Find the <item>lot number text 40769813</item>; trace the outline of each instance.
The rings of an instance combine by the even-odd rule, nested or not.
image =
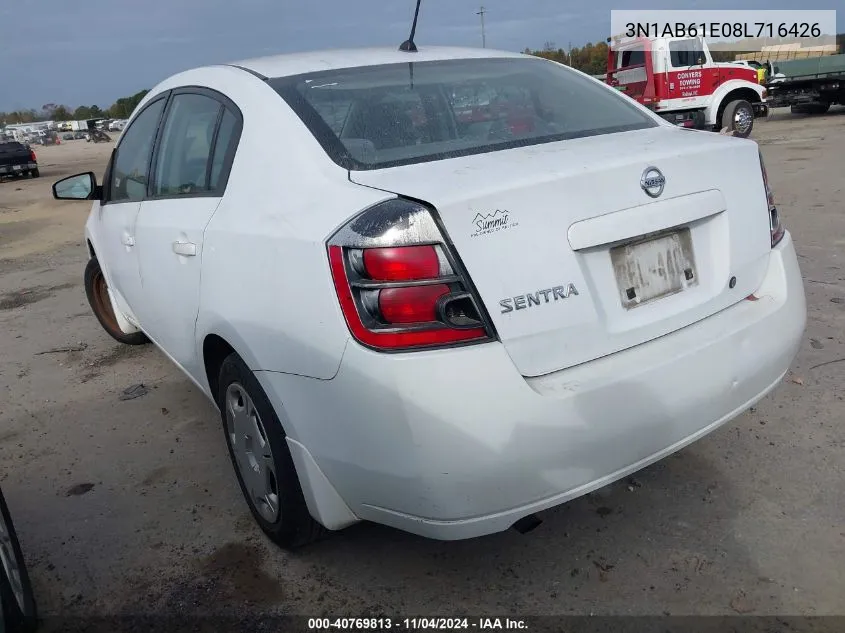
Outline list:
[[[348,630],[506,630],[526,630],[528,627],[524,620],[508,618],[480,618],[417,617],[413,618],[308,618],[308,630],[331,630],[335,629]]]

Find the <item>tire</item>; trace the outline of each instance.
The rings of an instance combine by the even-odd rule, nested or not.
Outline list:
[[[729,102],[722,113],[721,122],[721,128],[727,128],[734,132],[734,136],[746,138],[750,135],[753,128],[754,116],[754,111],[752,105],[747,101],[741,99]]]
[[[222,425],[231,461],[241,490],[255,520],[267,536],[278,545],[286,549],[295,549],[315,541],[326,535],[328,531],[312,518],[307,507],[293,460],[286,441],[286,434],[274,409],[260,384],[252,372],[238,355],[233,353],[223,361],[219,374],[217,400],[221,413]],[[250,481],[246,482],[239,461],[254,465],[247,469]],[[241,413],[241,423],[236,422],[235,413]],[[238,448],[232,445],[243,437]],[[269,493],[259,499],[257,493]]]
[[[87,298],[90,306],[101,326],[114,339],[122,343],[130,345],[140,345],[148,343],[149,339],[141,332],[126,334],[120,329],[111,304],[108,294],[106,281],[96,257],[89,259],[84,272],[84,284]]]
[[[37,619],[37,611],[31,584],[17,536],[5,500],[0,491],[0,551],[0,585],[0,603],[2,603],[1,622],[7,633],[28,633],[35,630]],[[7,566],[14,567],[14,581],[10,576]]]
[[[40,176],[40,172],[37,168],[30,171],[30,176],[33,178],[37,178]]]

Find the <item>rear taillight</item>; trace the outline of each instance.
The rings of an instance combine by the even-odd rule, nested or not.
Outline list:
[[[36,155],[34,151],[35,150],[30,150],[30,160],[33,162],[37,162]]]
[[[488,341],[494,334],[471,285],[428,208],[420,204],[402,199],[393,199],[370,208],[338,231],[328,243],[328,252],[333,280],[343,314],[352,335],[361,343],[372,348],[388,351],[402,351]]]
[[[771,240],[771,246],[774,247],[781,241],[785,233],[785,229],[781,222],[779,214],[775,204],[773,194],[768,179],[762,155],[760,152],[760,163],[767,201],[768,206]]]

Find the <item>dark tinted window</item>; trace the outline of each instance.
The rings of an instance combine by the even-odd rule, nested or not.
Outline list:
[[[177,94],[172,99],[164,126],[157,157],[154,190],[155,196],[168,196],[189,194],[209,191],[208,176],[212,142],[221,106],[218,101],[207,96],[198,94]]]
[[[625,50],[621,52],[621,62],[619,67],[622,68],[638,65],[645,64],[645,52],[643,48],[637,48],[633,49]]]
[[[115,202],[141,201],[145,196],[148,178],[150,156],[159,120],[165,100],[160,99],[144,109],[121,136],[112,170],[109,192],[109,200]]]
[[[210,189],[216,190],[221,183],[221,176],[225,162],[226,157],[233,142],[236,142],[235,135],[239,123],[237,117],[227,108],[224,112],[221,120],[212,161],[210,181]]]
[[[669,44],[671,64],[675,67],[688,67],[697,65],[706,61],[706,57],[701,40],[697,39],[689,39],[685,40],[671,41]]]
[[[394,64],[322,72],[270,80],[271,84],[293,108],[336,163],[351,169],[368,169],[435,160],[580,137],[653,127],[657,124],[626,98],[567,68],[541,59],[527,58],[474,59]]]
[[[11,142],[0,140],[0,154],[11,154],[26,151],[26,149],[24,145],[18,142]]]

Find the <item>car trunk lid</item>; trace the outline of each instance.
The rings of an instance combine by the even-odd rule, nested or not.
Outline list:
[[[757,288],[764,275],[770,249],[768,211],[756,145],[748,141],[663,126],[649,129],[538,145],[378,170],[349,172],[352,182],[426,202],[434,207],[517,369],[525,376],[537,376],[586,362],[637,345],[694,323],[747,297]],[[666,179],[662,186],[655,167]]]

